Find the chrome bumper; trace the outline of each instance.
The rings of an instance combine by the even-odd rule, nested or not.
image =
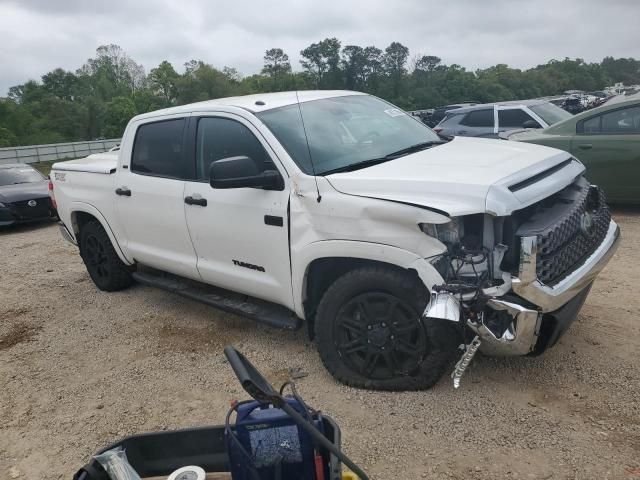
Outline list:
[[[533,351],[538,339],[542,315],[537,311],[527,309],[514,303],[493,299],[488,301],[487,306],[498,311],[506,311],[513,319],[511,324],[499,338],[491,330],[482,323],[476,324],[469,321],[468,325],[482,340],[480,349],[485,355],[500,356],[521,356],[526,355]]]
[[[567,303],[591,283],[606,265],[617,249],[620,239],[620,230],[615,222],[611,221],[606,235],[603,241],[596,251],[578,268],[553,287],[542,284],[537,278],[536,272],[537,240],[535,236],[522,238],[519,273],[518,277],[512,279],[512,288],[515,293],[539,307],[540,311],[544,313],[555,311]]]
[[[70,243],[75,246],[77,246],[77,242],[76,241],[71,234],[64,223],[60,222],[59,225],[60,230],[62,237]]]
[[[538,343],[543,314],[557,311],[581,293],[585,291],[608,262],[617,249],[620,239],[620,230],[616,223],[611,221],[605,239],[595,252],[577,269],[553,287],[545,286],[536,277],[536,237],[527,237],[522,239],[520,266],[518,278],[512,278],[512,290],[518,295],[536,305],[538,310],[529,309],[511,302],[504,301],[497,297],[488,301],[487,306],[494,310],[507,312],[513,319],[509,328],[498,338],[485,324],[468,322],[467,324],[482,340],[480,349],[484,354],[502,356],[526,355],[534,351]]]

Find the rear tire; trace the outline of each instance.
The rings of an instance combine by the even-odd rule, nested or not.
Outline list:
[[[407,271],[383,266],[369,266],[347,272],[329,287],[319,304],[315,324],[317,347],[325,367],[339,381],[353,387],[380,390],[414,390],[427,389],[434,385],[451,365],[458,344],[459,336],[455,326],[444,321],[424,321],[420,319],[428,300],[428,291],[421,282]]]
[[[98,221],[94,220],[84,224],[80,232],[80,253],[89,274],[95,284],[100,290],[107,291],[116,291],[124,289],[130,286],[133,281],[131,274],[131,268],[122,262],[118,256],[106,232],[102,226]]]

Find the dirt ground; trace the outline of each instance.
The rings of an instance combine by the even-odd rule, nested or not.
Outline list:
[[[429,392],[383,393],[351,389],[335,382],[322,366],[314,347],[302,332],[290,333],[274,330],[179,297],[139,285],[120,293],[101,293],[94,287],[74,247],[64,242],[55,225],[21,227],[0,231],[0,479],[68,479],[97,449],[125,435],[137,432],[222,423],[231,399],[245,398],[222,354],[223,346],[234,343],[274,381],[283,382],[291,368],[309,373],[298,381],[299,390],[309,403],[331,415],[342,427],[345,451],[375,479],[640,479],[640,296],[638,268],[640,261],[640,210],[617,211],[624,239],[618,253],[597,281],[582,312],[560,344],[540,358],[476,358],[457,392],[447,377]]]

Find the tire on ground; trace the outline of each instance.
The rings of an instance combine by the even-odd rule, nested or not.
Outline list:
[[[350,271],[339,278],[327,289],[319,304],[315,321],[315,336],[318,350],[325,367],[339,381],[353,387],[380,390],[418,390],[430,388],[438,381],[452,364],[459,341],[459,335],[456,326],[445,321],[422,321],[426,339],[420,361],[414,370],[389,378],[371,378],[352,368],[339,351],[337,317],[344,305],[359,295],[371,292],[394,296],[412,309],[417,320],[426,307],[429,295],[423,284],[412,273],[397,268],[382,266],[367,266]]]
[[[115,250],[106,232],[100,223],[96,220],[92,220],[83,225],[80,232],[80,253],[89,274],[96,285],[100,290],[107,291],[116,291],[124,289],[130,286],[133,281],[131,274],[131,268],[122,262]]]

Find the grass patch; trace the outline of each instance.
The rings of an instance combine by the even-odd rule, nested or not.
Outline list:
[[[48,176],[50,172],[52,165],[63,160],[52,160],[54,161],[50,161],[31,163],[30,165],[42,173],[43,175]]]

